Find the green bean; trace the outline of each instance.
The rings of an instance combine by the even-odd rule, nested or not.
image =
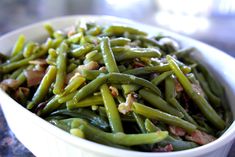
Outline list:
[[[106,68],[108,71],[109,72],[119,72],[119,70],[116,63],[112,50],[110,46],[110,41],[108,37],[104,37],[101,42],[101,50],[103,57]]]
[[[25,67],[26,66],[22,67],[16,70],[11,74],[9,78],[14,79],[15,79],[22,73],[25,68]]]
[[[73,50],[72,49],[71,55],[76,58],[78,58],[85,55],[91,50],[92,50],[93,46],[92,44],[85,44],[81,46]]]
[[[136,84],[142,86],[143,86],[150,89],[155,93],[159,95],[161,95],[161,91],[155,86],[150,82],[146,80],[139,77],[137,77],[133,75],[124,74],[118,73],[110,73],[106,75],[107,77],[107,81],[111,83],[115,83],[120,84],[118,83],[125,84]]]
[[[193,72],[200,83],[200,84],[203,89],[203,90],[208,98],[208,99],[214,107],[219,107],[221,105],[221,101],[220,98],[219,98],[212,93],[209,87],[209,86],[206,81],[203,75],[202,74],[197,72],[195,68],[193,71]]]
[[[118,61],[126,60],[131,59],[143,57],[155,58],[159,58],[161,55],[161,54],[158,49],[152,48],[132,48],[128,49],[125,49],[127,50],[121,53],[114,53],[115,59]]]
[[[144,123],[145,129],[148,133],[153,132],[161,131],[161,129],[154,125],[149,119],[145,119]]]
[[[53,37],[54,31],[53,27],[48,23],[46,23],[45,22],[44,27],[50,36],[51,37]]]
[[[73,100],[69,101],[66,103],[67,109],[71,110],[76,108],[85,107],[91,106],[94,105],[100,105],[104,103],[103,100],[104,99],[100,96],[90,96],[92,97],[88,97],[82,100],[77,102]]]
[[[174,62],[173,58],[168,55],[167,58],[167,60],[172,70],[175,74],[185,90],[188,95],[197,105],[205,117],[216,127],[221,130],[225,128],[225,123],[219,116],[206,100],[199,94],[195,91],[194,91],[190,82],[179,68],[177,64]]]
[[[72,92],[66,95],[61,95],[58,100],[58,102],[62,104],[63,103],[68,102],[66,101],[71,101],[74,97],[76,95],[77,91],[73,91],[75,92]]]
[[[144,118],[140,115],[133,112],[132,111],[133,116],[135,119],[142,133],[147,133],[147,132],[144,125]]]
[[[220,96],[224,94],[224,90],[222,86],[220,85],[218,81],[215,80],[205,67],[204,68],[201,64],[197,64],[199,65],[197,66],[199,70],[200,70],[207,81],[208,84],[211,90],[216,96]]]
[[[45,50],[40,50],[40,51],[32,55],[28,58],[23,59],[15,62],[10,63],[1,67],[0,68],[0,72],[4,73],[8,73],[18,68],[29,64],[29,61],[33,60],[37,58],[41,57],[47,53],[47,51]]]
[[[68,38],[68,41],[72,43],[78,43],[83,35],[81,32],[79,33],[77,33],[73,35]]]
[[[77,91],[76,95],[74,96],[74,100],[78,102],[80,100],[84,98],[94,92],[103,84],[107,81],[107,75],[101,74],[97,77],[97,78],[93,80],[89,83],[81,88],[81,89]]]
[[[47,115],[52,112],[59,108],[62,104],[58,102],[59,96],[54,96],[54,97],[49,100],[49,101],[43,109],[37,113],[38,115],[42,117],[43,116]]]
[[[24,58],[23,53],[23,51],[20,52],[16,54],[16,55],[11,57],[8,62],[9,63],[5,63],[7,64],[18,61]]]
[[[15,56],[21,52],[24,46],[25,40],[25,36],[24,35],[20,35],[17,40],[12,51],[11,57],[12,55],[12,57]]]
[[[94,79],[102,73],[108,73],[106,71],[96,70],[91,70],[83,69],[80,71],[82,76],[86,78],[88,80],[93,80]]]
[[[100,88],[100,89],[102,96],[104,104],[108,118],[109,122],[112,132],[116,133],[119,132],[123,132],[123,129],[119,113],[117,107],[113,98],[111,94],[107,85],[108,84],[103,84]]]
[[[158,76],[157,76],[153,79],[151,81],[153,84],[157,86],[159,84],[164,80],[170,76],[170,74],[171,76],[173,72],[171,71],[167,71],[165,72],[164,72]]]
[[[174,108],[172,107],[164,100],[159,96],[147,90],[143,89],[142,88],[139,92],[139,93],[144,100],[148,102],[153,106],[159,109],[160,109],[160,110],[173,115],[181,118],[183,117],[183,114]]]
[[[180,119],[180,118],[169,114],[161,111],[157,109],[154,109],[136,102],[134,102],[132,108],[134,112],[144,116],[147,118],[154,119],[164,122],[164,123],[180,127],[184,129],[189,133],[191,133],[196,130],[196,126],[184,120]]]
[[[25,58],[30,57],[33,53],[37,45],[37,44],[33,42],[29,42],[25,47],[23,53],[23,55]]]
[[[49,66],[47,73],[45,75],[42,80],[33,97],[31,102],[27,105],[27,109],[33,109],[38,103],[42,102],[46,95],[47,95],[49,88],[54,80],[56,75],[56,67],[54,66]]]
[[[73,63],[70,63],[67,68],[67,73],[69,73],[76,69],[77,68],[77,64]]]
[[[70,79],[72,80],[70,80],[68,85],[66,86],[62,95],[66,95],[70,93],[75,91],[76,90],[85,82],[85,78],[75,74],[75,76]]]
[[[152,73],[160,73],[165,72],[170,70],[169,64],[165,64],[163,65],[151,66],[142,67],[128,70],[124,71],[123,73],[127,74],[136,75],[140,75]]]
[[[86,137],[91,140],[97,142],[102,143],[106,141],[116,144],[121,145],[128,146],[144,144],[153,144],[159,142],[163,140],[168,136],[168,132],[164,131],[154,132],[156,133],[140,134],[126,134],[118,132],[119,133],[107,133],[100,130],[90,125],[86,122],[82,120],[78,120],[74,120],[73,123],[72,122],[73,128],[79,128],[84,132]]]
[[[126,26],[120,25],[121,26],[116,25],[112,25],[110,26],[106,29],[103,31],[109,35],[124,35],[122,34],[127,33],[137,35],[144,35],[144,36],[148,34],[144,32],[134,28]]]
[[[122,88],[125,95],[130,94],[128,93],[134,92],[140,88],[140,86],[135,84],[126,84],[122,85]]]
[[[115,38],[110,40],[110,44],[112,47],[115,46],[124,46],[128,44],[130,41],[131,43],[131,40],[127,38],[119,37],[120,38]]]
[[[90,35],[96,36],[100,34],[102,30],[103,29],[99,26],[97,26],[87,31],[86,33]]]
[[[69,110],[65,109],[59,110],[56,111],[51,113],[50,116],[57,116],[61,115],[65,116],[69,116],[72,121],[74,117],[75,121],[76,119],[77,118],[81,118],[86,120],[93,125],[103,130],[107,131],[109,129],[109,125],[107,121],[103,119],[99,116],[93,112],[89,110],[84,108],[80,108],[80,109],[73,110]]]
[[[55,83],[53,91],[54,94],[61,94],[63,92],[65,84],[66,74],[67,55],[68,47],[66,43],[62,43],[58,49],[58,51],[57,49],[59,55],[58,56],[56,62],[56,66],[57,70]]]

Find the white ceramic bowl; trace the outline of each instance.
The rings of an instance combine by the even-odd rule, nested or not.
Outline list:
[[[150,153],[124,150],[102,145],[86,140],[75,137],[50,124],[34,114],[30,112],[16,102],[0,89],[0,103],[9,126],[19,140],[35,155],[41,157],[63,157],[67,156],[72,157],[146,157],[203,157],[225,157],[227,154],[232,144],[235,134],[235,123],[233,123],[225,133],[217,140],[209,144],[196,148],[184,151],[164,153]],[[106,16],[86,16],[72,16],[57,18],[31,25],[4,35],[0,39],[0,51],[3,52],[9,53],[12,46],[20,34],[24,34],[28,40],[40,41],[46,38],[47,34],[42,25],[45,22],[49,22],[57,29],[64,28],[72,25],[77,20],[81,19],[106,24],[114,23],[127,24],[145,31],[151,34],[155,34],[159,32],[172,36],[179,40],[183,46],[193,46],[199,49],[200,53],[196,53],[194,57],[207,66],[217,77],[225,87],[233,116],[235,115],[235,79],[233,71],[235,66],[235,59],[215,48],[189,38],[151,26],[149,26],[124,19]]]

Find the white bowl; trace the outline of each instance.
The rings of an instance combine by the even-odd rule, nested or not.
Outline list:
[[[226,157],[235,137],[235,124],[234,121],[229,128],[220,138],[213,142],[203,146],[185,151],[162,153],[153,153],[130,151],[111,147],[99,144],[83,139],[77,138],[62,130],[50,124],[44,120],[27,110],[11,98],[0,89],[0,103],[9,126],[19,140],[35,155],[41,157],[62,157],[66,156],[73,157],[129,157],[189,157],[197,157],[201,156],[206,157]],[[127,24],[145,31],[151,34],[157,34],[159,31],[174,37],[180,41],[183,46],[194,46],[201,51],[193,56],[207,66],[215,75],[225,87],[226,92],[233,115],[235,115],[235,78],[233,73],[233,69],[235,66],[235,59],[219,50],[207,45],[189,38],[151,26],[138,23],[125,19],[107,16],[72,16],[57,18],[31,25],[4,35],[0,39],[0,51],[3,52],[9,53],[14,43],[20,34],[24,34],[28,40],[41,41],[46,38],[47,34],[42,25],[46,22],[50,22],[56,29],[64,28],[72,25],[75,21],[80,19],[97,22],[101,24],[108,24],[112,23]]]

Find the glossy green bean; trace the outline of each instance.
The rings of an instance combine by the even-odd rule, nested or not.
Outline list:
[[[117,107],[113,98],[111,94],[107,85],[108,84],[103,84],[100,88],[100,89],[102,96],[103,100],[107,115],[112,132],[116,133],[119,132],[123,132],[123,129],[119,113]]]
[[[124,84],[135,84],[148,88],[158,95],[161,95],[161,91],[155,86],[150,82],[146,80],[139,77],[137,77],[133,75],[124,74],[118,73],[110,73],[106,75],[107,77],[107,81],[111,83]]]
[[[97,78],[93,80],[89,83],[81,88],[81,89],[77,91],[76,95],[74,96],[74,100],[78,102],[80,100],[91,94],[96,91],[99,87],[107,81],[107,75],[101,74],[97,77]]]
[[[105,141],[107,141],[115,144],[127,146],[137,145],[144,144],[153,144],[159,142],[163,140],[168,136],[168,132],[164,131],[154,132],[156,133],[140,134],[132,134],[116,133],[107,133],[100,130],[92,126],[85,122],[80,120],[76,120],[72,124],[74,128],[80,128],[85,134],[85,135],[87,138],[96,142],[102,143]]]
[[[110,26],[106,29],[103,31],[109,35],[123,35],[125,33],[133,34],[138,35],[144,35],[144,36],[148,34],[135,28],[130,27],[121,25],[112,25]]]
[[[24,35],[20,35],[17,40],[13,48],[11,56],[15,56],[22,51],[25,43],[25,36]]]
[[[31,102],[27,105],[27,109],[33,109],[37,104],[38,106],[38,103],[42,102],[45,97],[46,96],[51,85],[55,78],[56,74],[56,67],[54,66],[49,66],[47,73],[46,73],[36,91],[37,92],[35,92]]]
[[[198,80],[203,90],[208,98],[209,102],[213,105],[211,106],[218,107],[221,105],[221,102],[220,97],[219,99],[216,95],[215,96],[212,92],[209,87],[208,82],[207,84],[206,80],[202,74],[197,72],[195,68],[193,71],[193,72]]]
[[[61,94],[64,90],[66,76],[67,60],[67,55],[68,47],[66,43],[62,43],[58,49],[58,51],[57,49],[59,55],[58,56],[56,62],[56,66],[57,70],[55,83],[53,91],[54,94]]]
[[[136,75],[142,75],[152,73],[160,73],[165,72],[170,70],[169,64],[165,64],[163,65],[151,66],[142,67],[128,70],[124,71],[123,73],[127,74]]]
[[[104,37],[101,42],[101,50],[103,57],[104,62],[107,70],[109,72],[119,72],[119,70],[116,63],[112,50],[110,46],[110,41],[108,37]]]
[[[195,125],[188,122],[177,117],[161,111],[157,109],[154,109],[139,103],[135,102],[134,101],[132,108],[134,112],[144,116],[151,119],[155,119],[164,122],[164,123],[176,126],[183,128],[184,130],[190,133],[191,133],[196,130],[197,127]]]
[[[216,112],[204,98],[199,94],[195,91],[193,89],[191,84],[187,78],[180,69],[176,63],[175,63],[173,58],[168,55],[167,58],[167,60],[172,70],[175,74],[185,90],[188,95],[197,105],[205,117],[216,127],[221,130],[225,128],[225,123],[219,116]]]
[[[69,101],[66,103],[67,109],[71,110],[76,108],[85,107],[91,106],[94,105],[100,105],[104,103],[103,100],[103,98],[99,95],[97,96],[91,96],[86,98],[82,100],[77,102],[73,100]]]
[[[161,74],[157,76],[153,79],[151,81],[153,84],[157,86],[159,84],[164,80],[171,75],[172,75],[173,72],[171,71],[168,71],[164,72]]]
[[[134,112],[132,112],[134,119],[135,117],[136,122],[140,129],[142,133],[147,133],[144,123],[144,118],[140,115]]]
[[[160,110],[173,115],[181,118],[183,117],[183,114],[176,109],[171,106],[164,100],[159,96],[145,89],[141,89],[139,92],[140,96],[146,101],[148,102],[153,106],[159,109]]]
[[[73,50],[72,49],[71,55],[76,58],[80,58],[80,57],[85,55],[90,51],[92,50],[93,46],[92,44],[85,44],[81,46],[80,46],[77,48]]]

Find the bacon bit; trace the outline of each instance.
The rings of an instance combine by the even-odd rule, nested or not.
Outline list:
[[[12,79],[7,79],[3,80],[0,84],[2,89],[5,91],[9,88],[13,88],[14,89],[18,86],[19,82],[18,80]]]
[[[173,147],[172,144],[167,144],[166,146],[162,147],[159,146],[158,148],[154,148],[153,151],[154,152],[172,152],[173,151]]]
[[[120,103],[118,107],[119,112],[125,115],[127,113],[131,111],[131,108],[134,101],[134,96],[133,98],[132,94],[128,94],[126,100],[126,102],[124,103]]]
[[[99,68],[100,71],[104,71],[105,72],[107,70],[105,66],[103,66]]]
[[[19,87],[15,93],[14,92],[15,96],[14,95],[15,99],[19,101],[20,102],[24,99],[28,97],[30,93],[30,92],[29,88],[23,87]]]
[[[190,100],[188,96],[188,94],[187,96],[184,92],[182,95],[183,95],[184,104],[184,108],[186,111],[187,113],[189,110],[189,100]]]
[[[25,69],[24,74],[26,77],[27,81],[27,85],[28,87],[35,86],[39,84],[43,78],[45,74],[45,72],[40,70],[26,70]]]
[[[118,88],[116,88],[112,86],[109,87],[109,88],[113,97],[117,97],[119,94],[119,93],[117,89]]]
[[[182,92],[183,91],[183,87],[182,86],[176,78],[175,80],[175,88],[176,92]]]
[[[140,62],[141,61],[134,61],[133,66],[135,68],[145,67],[145,64]]]
[[[198,144],[203,145],[207,144],[217,139],[213,136],[201,131],[197,130],[192,133],[190,134],[192,135],[187,135],[185,138],[188,140],[192,141]]]
[[[29,61],[30,64],[41,65],[41,66],[46,65],[48,64],[46,60],[47,59],[39,59],[35,60]]]
[[[179,136],[185,136],[186,133],[185,130],[182,129],[182,128],[175,126],[170,125],[169,127],[169,131],[174,135]]]

